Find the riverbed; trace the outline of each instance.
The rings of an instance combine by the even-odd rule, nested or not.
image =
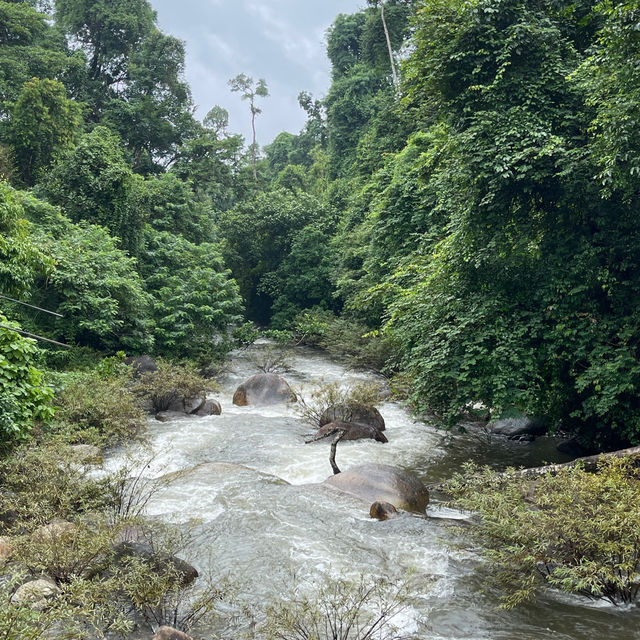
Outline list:
[[[328,442],[304,444],[313,430],[300,419],[295,404],[266,407],[234,407],[231,396],[239,384],[255,373],[261,350],[273,349],[272,345],[261,343],[233,355],[219,392],[211,395],[222,403],[223,415],[150,422],[148,445],[132,452],[144,465],[139,471],[149,477],[169,480],[147,504],[147,516],[191,528],[193,539],[181,555],[214,582],[226,577],[235,585],[236,599],[247,607],[236,623],[243,630],[259,629],[266,606],[290,597],[295,589],[309,594],[327,579],[368,580],[379,578],[407,585],[407,606],[394,621],[405,637],[423,640],[591,640],[596,639],[633,640],[640,638],[639,608],[619,608],[549,591],[532,603],[510,611],[498,610],[499,594],[485,587],[483,574],[487,569],[476,546],[463,534],[468,515],[449,508],[435,496],[427,510],[427,517],[405,514],[382,523],[369,517],[368,504],[319,484],[331,474]],[[386,402],[379,408],[386,422],[387,444],[372,441],[340,442],[336,459],[343,470],[368,462],[391,464],[416,473],[427,485],[447,478],[468,458],[495,466],[530,466],[561,460],[552,440],[541,439],[530,445],[474,433],[449,435],[430,423],[414,419],[401,403]],[[308,398],[318,385],[335,382],[344,385],[376,380],[375,374],[350,370],[345,363],[305,347],[288,348],[288,371],[282,374],[297,392]],[[223,617],[204,633],[225,633],[234,622]],[[106,462],[110,468],[120,467],[131,452],[119,451]]]

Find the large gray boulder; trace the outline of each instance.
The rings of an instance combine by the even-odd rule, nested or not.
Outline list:
[[[319,440],[327,437],[343,429],[345,433],[342,439],[347,440],[372,439],[384,443],[388,442],[387,437],[375,427],[371,425],[353,422],[332,422],[322,426],[316,433],[313,440]]]
[[[376,407],[370,406],[339,404],[328,407],[321,416],[319,422],[320,427],[333,422],[357,423],[371,425],[379,431],[385,431],[385,423],[384,419]]]
[[[416,512],[424,512],[429,501],[428,490],[419,478],[409,472],[392,466],[380,464],[366,464],[329,477],[323,484],[356,496],[365,500],[370,504],[374,502],[388,502],[398,509]]]
[[[492,433],[503,435],[510,439],[532,439],[537,436],[542,435],[546,432],[545,426],[540,421],[524,416],[520,417],[514,417],[501,419],[497,420],[489,425],[491,429]]]
[[[273,373],[261,373],[254,376],[238,387],[233,397],[233,404],[237,406],[264,406],[292,402],[296,402],[296,397],[289,385],[283,378]]]
[[[124,363],[130,366],[133,374],[135,378],[139,378],[146,373],[155,372],[158,370],[157,362],[151,357],[147,355],[141,355],[143,356],[127,357],[124,361]]]

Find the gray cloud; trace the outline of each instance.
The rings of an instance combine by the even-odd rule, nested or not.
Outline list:
[[[305,114],[298,106],[297,95],[302,90],[310,91],[319,98],[327,92],[330,79],[326,49],[325,32],[339,13],[352,13],[365,5],[364,0],[186,0],[180,3],[173,0],[151,0],[162,30],[185,41],[187,50],[186,77],[192,88],[194,100],[198,107],[197,115],[202,118],[213,105],[224,106],[230,112],[230,130],[243,134],[248,141],[250,134],[249,108],[238,94],[231,94],[226,81],[241,72],[256,78],[266,78],[271,96],[259,102],[263,110],[257,122],[259,143],[267,144],[280,132],[285,130],[297,133],[304,124]]]

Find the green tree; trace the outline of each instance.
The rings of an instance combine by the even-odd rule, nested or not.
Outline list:
[[[55,155],[71,145],[76,137],[81,123],[81,106],[67,97],[65,88],[59,81],[46,79],[42,80],[35,78],[24,85],[12,110],[10,130],[16,161],[24,181],[32,186],[40,171],[51,163]]]
[[[122,247],[133,255],[138,253],[141,241],[142,215],[133,193],[135,183],[133,174],[124,156],[118,136],[105,127],[96,127],[93,131],[83,136],[76,147],[61,155],[47,176],[42,188],[49,201],[62,207],[65,213],[75,222],[83,220],[104,226],[122,240]]]
[[[254,182],[257,189],[257,171],[256,166],[258,149],[257,144],[255,121],[257,115],[263,111],[256,105],[256,98],[261,97],[263,98],[269,95],[267,85],[265,80],[261,78],[255,84],[253,78],[249,77],[244,74],[240,74],[228,81],[232,92],[237,92],[241,93],[241,99],[249,101],[251,117],[252,137],[251,153]]]
[[[100,80],[104,86],[109,87],[125,79],[129,56],[140,44],[153,27],[155,15],[148,0],[55,0],[55,14],[57,22],[70,34],[76,38],[89,57],[89,75],[92,80]]]
[[[38,351],[34,340],[24,338],[7,326],[19,329],[20,325],[10,321],[0,313],[0,324],[5,326],[0,328],[0,450],[15,442],[26,437],[36,421],[45,421],[53,417],[53,392],[45,383],[43,373],[35,367]]]
[[[39,276],[47,276],[53,268],[53,260],[39,247],[37,236],[34,232],[33,224],[28,221],[19,192],[11,188],[4,182],[0,182],[0,293],[15,297],[28,296]]]
[[[331,210],[316,198],[306,193],[293,194],[289,191],[281,189],[276,191],[258,194],[253,198],[240,203],[234,208],[221,214],[218,225],[220,235],[223,240],[223,255],[239,286],[250,319],[267,324],[270,318],[274,291],[269,284],[274,278],[279,267],[289,254],[296,237],[301,230],[314,221],[323,227],[331,220]]]
[[[46,335],[70,343],[111,351],[148,352],[153,347],[153,327],[149,320],[151,297],[146,293],[134,259],[121,250],[105,228],[83,222],[75,224],[60,214],[57,209],[30,198],[24,201],[31,217],[39,222],[40,244],[45,252],[55,260],[55,268],[48,278],[39,280],[32,299],[37,305],[60,311],[64,318],[38,317],[35,327]]]
[[[164,355],[176,357],[210,357],[229,345],[229,328],[241,320],[242,306],[236,283],[231,279],[229,270],[225,268],[221,253],[217,245],[205,242],[196,245],[184,238],[165,231],[159,232],[149,228],[145,233],[145,250],[142,258],[141,271],[146,283],[147,290],[153,295],[153,315],[155,322],[156,351]]]

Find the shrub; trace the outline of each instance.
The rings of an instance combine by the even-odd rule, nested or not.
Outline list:
[[[7,492],[2,501],[2,510],[15,512],[17,519],[16,526],[23,530],[30,531],[57,518],[73,519],[79,514],[105,510],[109,502],[109,496],[105,491],[105,481],[91,479],[88,469],[77,463],[72,449],[57,442],[52,442],[38,447],[22,446],[0,461],[0,484]]]
[[[70,442],[88,442],[100,445],[111,445],[137,438],[146,424],[145,416],[136,397],[129,387],[129,380],[128,376],[114,372],[106,377],[99,370],[68,376],[63,380],[63,388],[55,395],[59,408],[57,413],[58,429],[66,432]]]
[[[321,584],[313,595],[301,595],[295,592],[267,610],[267,616],[264,630],[269,640],[288,640],[295,638],[302,640],[393,640],[401,638],[390,622],[406,607],[406,595],[403,587],[386,581],[363,578],[355,583],[341,579]]]
[[[501,606],[509,608],[531,598],[545,584],[570,593],[580,594],[593,599],[604,599],[614,604],[634,602],[640,592],[640,507],[638,500],[640,489],[640,473],[627,459],[602,462],[597,473],[588,473],[579,466],[563,469],[555,476],[547,475],[535,481],[471,467],[450,482],[449,489],[457,499],[460,506],[478,512],[481,519],[474,532],[484,545],[488,557],[497,570],[495,577],[500,585],[507,590]]]
[[[213,389],[213,382],[200,375],[192,364],[175,364],[164,361],[158,361],[158,370],[153,372],[147,372],[134,382],[131,389],[145,406],[149,406],[153,412],[166,411],[174,404],[186,401],[193,398],[203,397],[208,391]]]
[[[337,383],[324,384],[313,391],[310,400],[306,401],[299,392],[295,392],[298,398],[296,409],[305,422],[316,428],[320,426],[320,420],[325,411],[331,407],[339,405],[355,409],[362,407],[377,407],[381,401],[381,389],[379,384],[370,382],[362,382],[346,388]]]
[[[34,366],[38,351],[34,341],[22,337],[14,331],[0,327],[0,448],[18,439],[25,438],[36,420],[47,420],[53,417],[52,399],[53,394],[44,382],[44,374]],[[10,322],[0,313],[0,324],[16,327],[20,326]]]

